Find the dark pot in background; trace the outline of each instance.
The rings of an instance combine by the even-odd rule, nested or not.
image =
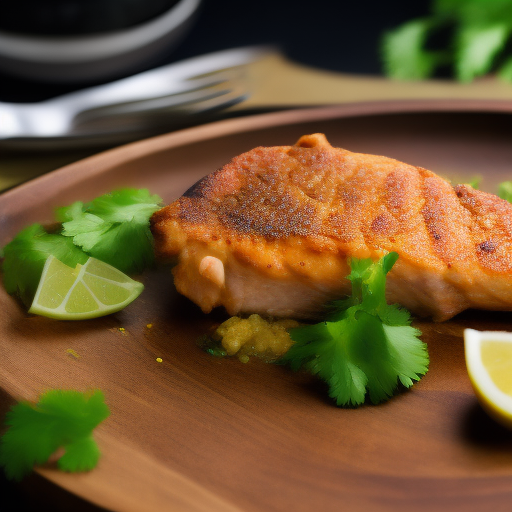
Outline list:
[[[0,31],[29,35],[37,35],[56,36],[94,34],[125,29],[148,21],[162,14],[172,8],[180,0],[16,0],[16,1],[0,3]]]
[[[179,42],[193,22],[201,0],[14,0],[14,2],[0,2],[0,70],[15,76],[36,81],[58,83],[91,83],[109,80],[147,69],[163,55],[168,52]]]

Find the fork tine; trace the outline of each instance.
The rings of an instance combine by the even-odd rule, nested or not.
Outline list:
[[[225,102],[231,102],[234,98],[239,97],[241,101],[248,96],[243,72],[239,69],[212,73],[207,77],[202,76],[193,79],[193,86],[186,92],[155,97],[149,99],[117,104],[106,107],[102,107],[81,112],[74,120],[73,126],[76,130],[80,125],[95,120],[139,114],[146,116],[155,114],[160,110],[174,109],[192,104],[199,104],[216,99],[215,103],[221,104]]]
[[[175,126],[187,122],[187,117],[191,123],[194,117],[232,106],[246,99],[249,93],[243,82],[229,82],[229,89],[224,83],[192,92],[123,105],[116,109],[112,108],[108,112],[102,111],[102,115],[80,116],[79,121],[74,127],[73,134],[82,134],[97,131],[108,131],[114,129],[120,129],[126,131],[137,129],[148,129],[152,127]]]
[[[246,65],[247,63],[243,64],[239,64],[235,66],[206,73],[206,72],[187,79],[187,83],[190,87],[194,87],[197,83],[200,87],[204,87],[208,84],[213,84],[225,81],[230,81],[239,79],[245,75]]]
[[[183,104],[175,109],[174,111],[185,110],[191,114],[195,115],[228,108],[237,104],[247,99],[250,93],[245,85],[239,84],[231,84],[232,86],[228,92],[227,90],[222,94],[217,94],[199,101],[192,102],[188,104]]]

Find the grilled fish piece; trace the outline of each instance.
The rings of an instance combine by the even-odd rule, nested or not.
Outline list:
[[[207,312],[218,306],[224,306],[229,314],[256,313],[278,317],[316,318],[326,302],[350,293],[348,257],[377,259],[394,250],[401,256],[387,277],[387,300],[401,304],[418,316],[432,316],[436,321],[446,320],[467,308],[512,310],[512,205],[496,196],[463,185],[453,186],[432,172],[385,157],[354,153],[331,146],[322,133],[302,136],[294,146],[260,147],[236,157],[221,169],[203,178],[177,200],[154,214],[151,223],[157,258],[162,259],[178,258],[173,270],[176,288]]]

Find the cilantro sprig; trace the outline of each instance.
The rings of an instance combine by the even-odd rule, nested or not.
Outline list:
[[[34,465],[44,464],[60,448],[64,448],[65,452],[58,460],[58,467],[64,471],[75,472],[91,470],[96,466],[100,457],[100,451],[92,435],[94,429],[109,416],[109,407],[105,404],[103,393],[99,390],[83,393],[78,391],[54,389],[42,394],[36,404],[21,402],[13,406],[6,416],[6,424],[9,428],[0,441],[0,465],[9,479],[18,481],[31,471]]]
[[[352,284],[352,296],[346,300],[334,302],[335,310],[328,321],[293,329],[289,332],[295,343],[280,361],[289,364],[294,371],[303,367],[326,382],[329,387],[329,394],[339,406],[355,406],[364,403],[368,394],[371,403],[378,403],[391,397],[397,389],[399,383],[408,389],[428,371],[429,358],[426,345],[417,337],[422,333],[410,325],[411,319],[409,312],[397,305],[388,305],[385,296],[386,275],[399,257],[397,253],[390,253],[374,264],[371,259],[351,260],[351,273],[348,277]]]
[[[125,188],[99,197],[87,204],[76,202],[68,207],[62,208],[57,211],[57,219],[63,223],[62,235],[72,238],[74,244],[83,249],[86,253],[115,267],[127,274],[139,272],[152,264],[154,259],[153,240],[149,225],[149,219],[154,212],[160,208],[162,200],[158,195],[151,195],[147,189]]]
[[[512,35],[512,1],[504,0],[432,0],[430,16],[412,20],[385,34],[381,45],[384,69],[387,75],[393,78],[408,80],[423,79],[431,76],[442,67],[451,66],[455,77],[462,82],[468,82],[493,70],[497,70],[498,74],[505,80],[512,81],[512,56],[506,51]],[[435,49],[435,39],[442,39],[441,34],[446,41],[440,48]]]
[[[150,216],[160,207],[162,201],[159,196],[150,194],[147,189],[124,188],[101,196],[88,203],[76,202],[69,206],[57,209],[57,220],[61,223],[55,231],[49,232],[39,224],[34,224],[21,231],[3,250],[3,282],[8,293],[18,295],[26,306],[30,306],[34,296],[47,258],[51,255],[67,265],[74,268],[78,263],[84,264],[90,255],[117,268],[126,274],[139,273],[154,262],[153,240],[149,225]]]

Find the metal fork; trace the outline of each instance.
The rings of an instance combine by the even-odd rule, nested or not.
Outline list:
[[[238,49],[217,52],[164,66],[113,82],[74,92],[42,102],[25,104],[0,103],[0,140],[31,138],[61,137],[141,130],[155,124],[173,121],[181,117],[227,107],[244,100],[249,93],[243,79],[243,66],[268,54],[272,49],[265,47],[246,47]]]

